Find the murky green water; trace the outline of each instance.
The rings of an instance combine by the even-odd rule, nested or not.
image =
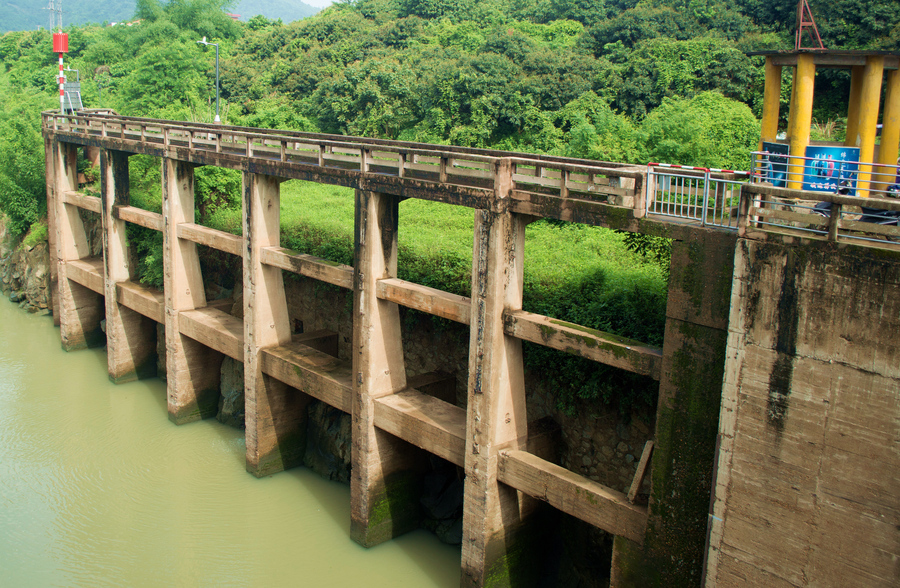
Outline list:
[[[164,385],[159,379],[116,386],[108,382],[104,350],[64,353],[50,318],[28,315],[0,298],[0,586],[152,586],[455,587],[459,585],[459,550],[444,545],[422,530],[369,550],[359,547],[349,539],[349,488],[323,479],[302,468],[259,480],[244,472],[243,434],[211,420],[177,427],[167,420]]]

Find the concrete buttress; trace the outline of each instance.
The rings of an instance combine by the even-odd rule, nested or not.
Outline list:
[[[54,164],[57,170],[55,184],[55,233],[56,254],[59,261],[58,282],[59,311],[62,347],[68,351],[101,345],[105,342],[100,326],[103,319],[103,301],[100,295],[86,287],[69,279],[69,263],[90,257],[90,248],[79,208],[65,203],[64,193],[75,191],[77,187],[77,145],[56,141],[54,151]]]
[[[354,289],[354,317],[352,363],[353,382],[351,500],[351,537],[363,546],[373,546],[413,529],[418,525],[418,475],[416,471],[418,452],[405,442],[375,427],[375,400],[401,391],[407,387],[398,304],[377,298],[376,284],[379,279],[395,278],[397,274],[397,239],[399,198],[392,195],[356,190]]]
[[[262,372],[260,361],[261,349],[284,345],[292,341],[281,269],[263,264],[261,260],[262,248],[280,246],[280,187],[278,178],[261,174],[243,173],[243,249],[244,355],[246,430],[246,467],[249,472],[260,477],[291,468],[301,462],[305,446],[306,407],[310,400],[309,396]]]
[[[117,295],[117,284],[131,279],[132,275],[129,260],[125,221],[118,219],[114,214],[115,206],[129,206],[129,178],[128,153],[103,149],[100,153],[102,208],[101,212],[103,252],[105,269],[104,291],[106,322],[108,373],[113,382],[119,383],[156,375],[156,336],[155,321],[119,303]]]
[[[522,305],[524,233],[527,217],[507,211],[511,182],[511,168],[508,160],[499,160],[497,164],[495,188],[498,208],[494,210],[477,210],[475,214],[472,285],[472,310],[469,353],[469,365],[461,585],[466,586],[520,586],[536,579],[527,566],[535,560],[526,555],[528,538],[522,526],[534,504],[533,499],[498,481],[498,454],[501,449],[525,449],[527,441],[524,379],[521,340],[504,334],[503,312],[520,310]]]
[[[181,424],[213,416],[217,410],[222,354],[182,334],[179,325],[179,314],[184,311],[205,307],[206,301],[196,243],[178,237],[177,228],[180,223],[192,223],[194,219],[194,181],[193,164],[164,157],[162,165],[164,228],[163,232],[164,252],[164,268],[168,414],[171,421]]]

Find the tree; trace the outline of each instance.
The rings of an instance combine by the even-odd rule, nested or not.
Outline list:
[[[668,98],[663,101],[662,105],[646,117],[642,126],[647,152],[652,161],[717,168],[744,170],[749,169],[750,153],[756,148],[759,137],[760,125],[748,106],[715,92],[705,92],[692,99]]]

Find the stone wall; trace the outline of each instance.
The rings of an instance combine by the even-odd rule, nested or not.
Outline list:
[[[724,391],[720,419],[720,448],[706,580],[706,586],[897,586],[900,571],[900,343],[900,252],[820,243],[766,243],[740,240],[737,250]]]

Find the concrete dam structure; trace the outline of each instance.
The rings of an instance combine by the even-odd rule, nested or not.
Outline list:
[[[731,228],[653,214],[662,179],[644,167],[431,145],[132,118],[101,112],[44,115],[54,314],[66,350],[106,343],[110,379],[123,381],[144,376],[156,351],[156,324],[164,324],[169,419],[180,425],[215,415],[220,361],[227,356],[244,364],[246,416],[246,470],[260,477],[295,466],[310,398],[352,414],[351,536],[364,547],[387,541],[416,525],[416,477],[423,455],[435,455],[465,469],[461,583],[465,586],[526,586],[542,541],[530,529],[540,501],[614,535],[612,586],[894,585],[900,575],[900,346],[900,247],[890,241],[860,242],[837,215],[822,238],[757,222],[782,215],[786,228],[797,216],[770,204],[780,198],[826,199],[835,197],[742,183]],[[527,224],[543,217],[660,236],[673,240],[664,343],[660,348],[522,310],[524,232]],[[543,451],[546,441],[527,421],[521,341],[536,343],[655,379],[659,385],[655,432],[640,458],[630,492],[620,492],[553,463]],[[462,297],[397,278],[398,209],[410,197],[470,208],[474,215],[471,297]],[[352,268],[283,248],[280,241],[280,181],[298,179],[355,188],[354,262]],[[470,326],[466,405],[460,407],[430,392],[440,378],[429,374],[408,377],[404,360],[399,305]],[[353,292],[351,362],[337,358],[335,334],[318,331],[292,336],[283,280],[285,270]],[[194,223],[194,168],[205,164],[242,171],[242,236],[233,235]],[[206,299],[197,245],[210,247],[242,259],[243,321]],[[163,233],[164,292],[133,282],[126,236],[127,222]],[[148,212],[129,203],[129,157],[132,153],[161,157],[163,214]],[[76,153],[83,146],[101,149],[101,197],[78,192]],[[85,212],[100,215],[103,256],[92,256],[83,220]],[[648,505],[635,499],[645,475],[651,479]]]

